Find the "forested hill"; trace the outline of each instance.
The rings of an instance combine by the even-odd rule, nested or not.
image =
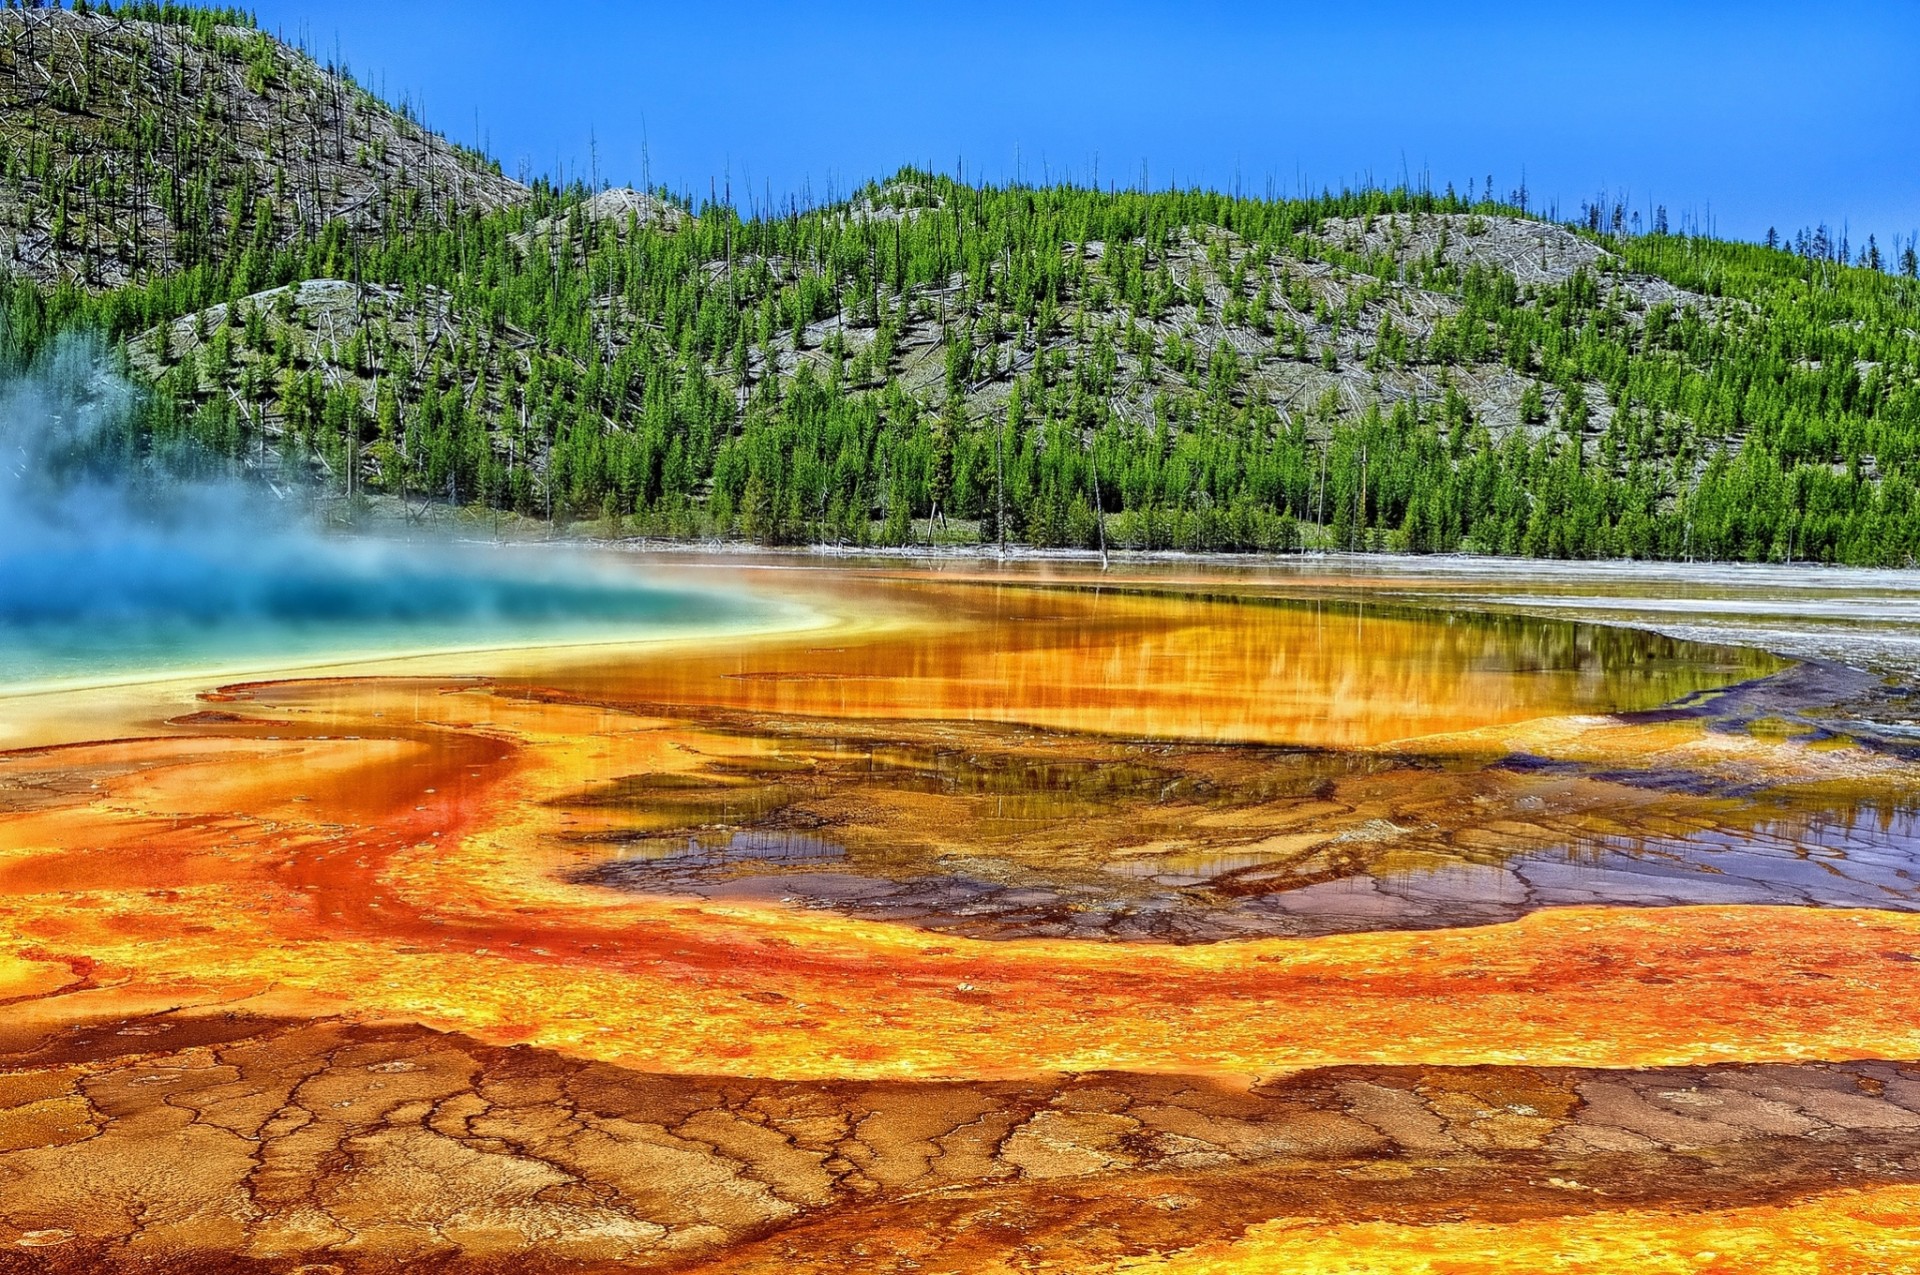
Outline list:
[[[118,10],[0,9],[0,132],[5,164],[0,180],[0,264],[39,281],[105,286],[224,259],[239,287],[271,275],[271,253],[338,223],[364,236],[470,210],[489,211],[515,204],[528,193],[476,154],[451,146],[347,79],[256,29],[242,11],[124,3]]]
[[[1298,201],[1023,186],[980,188],[910,168],[826,207],[738,208],[631,191],[520,187],[232,14],[124,5],[118,14],[0,13],[6,217],[14,268],[0,279],[16,359],[71,326],[102,329],[155,389],[140,425],[149,444],[191,434],[245,466],[297,464],[352,495],[499,510],[610,534],[740,537],[768,543],[978,542],[1264,551],[1322,548],[1908,564],[1920,554],[1920,289],[1912,250],[1852,249],[1822,230],[1778,249],[1658,232],[1635,236],[1597,209],[1577,227],[1445,192],[1367,190]],[[173,153],[207,156],[191,177],[165,183]]]

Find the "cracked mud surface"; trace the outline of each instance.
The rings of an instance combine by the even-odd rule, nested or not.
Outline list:
[[[872,1268],[1018,1236],[1035,1263],[1059,1268],[1233,1237],[1284,1209],[1328,1224],[1550,1218],[1628,1209],[1752,1206],[1822,1191],[1920,1183],[1920,1066],[1885,1062],[1612,1070],[1514,1066],[1326,1068],[1251,1084],[1198,1076],[1090,1073],[1030,1081],[775,1082],[748,1077],[656,1075],[411,1027],[166,1016],[89,1024],[6,1044],[0,1088],[0,1229],[15,1240],[0,1269],[137,1270],[181,1241],[236,1254],[235,1270],[330,1262],[341,1270],[478,1269],[509,1253],[520,1270],[653,1269],[716,1261],[725,1269]]]
[[[36,704],[45,739],[0,755],[0,1271],[353,1273],[398,1271],[1353,1271],[1581,1270],[1920,1271],[1920,991],[1920,912],[1914,911],[1915,767],[1897,739],[1847,717],[1893,692],[1851,672],[1582,626],[1368,608],[845,576],[846,622],[823,634],[636,654],[541,652],[441,674],[257,682],[112,717],[97,698]]]

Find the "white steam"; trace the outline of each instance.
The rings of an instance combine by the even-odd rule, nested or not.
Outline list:
[[[96,340],[71,336],[59,341],[31,368],[0,385],[0,685],[45,671],[50,661],[68,673],[92,658],[238,645],[262,655],[281,647],[400,648],[476,644],[582,631],[639,632],[739,618],[746,608],[720,595],[662,590],[555,554],[517,555],[476,548],[401,546],[325,535],[314,529],[308,492],[241,476],[193,445],[133,438],[138,396]]]

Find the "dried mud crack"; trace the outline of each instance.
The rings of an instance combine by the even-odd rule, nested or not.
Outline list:
[[[845,1270],[1019,1243],[1037,1265],[1062,1267],[1225,1240],[1277,1215],[1339,1223],[1544,1219],[1621,1209],[1716,1210],[1782,1202],[1818,1192],[1920,1183],[1920,1064],[1889,1062],[1609,1070],[1489,1066],[1325,1068],[1252,1085],[1197,1076],[1091,1073],[1026,1080],[807,1082],[650,1074],[408,1026],[171,1015],[83,1024],[29,1039],[10,1034],[0,1065],[0,1270],[36,1271],[309,1270],[515,1270],[776,1269],[788,1262]]]

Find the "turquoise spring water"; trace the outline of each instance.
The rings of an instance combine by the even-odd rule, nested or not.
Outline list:
[[[264,669],[445,651],[570,643],[645,641],[712,632],[734,632],[780,625],[796,618],[791,607],[725,587],[654,580],[645,564],[568,550],[399,546],[290,540],[258,553],[201,555],[177,541],[163,548],[116,545],[105,569],[97,547],[68,554],[56,551],[0,562],[13,574],[0,595],[0,690],[114,682],[187,671]]]

